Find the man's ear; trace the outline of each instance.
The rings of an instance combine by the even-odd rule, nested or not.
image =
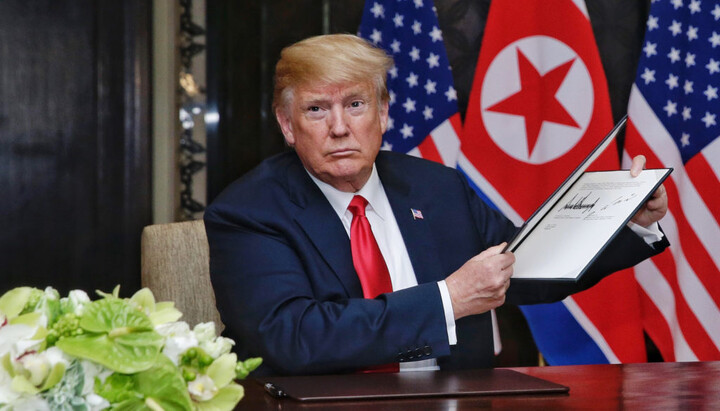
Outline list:
[[[386,132],[387,128],[389,113],[389,105],[388,101],[385,101],[381,103],[380,110],[380,116],[381,130],[383,134]]]
[[[285,108],[278,107],[275,112],[276,118],[283,134],[286,142],[289,146],[293,147],[295,143],[294,135],[292,128],[292,123],[289,116],[288,116]]]

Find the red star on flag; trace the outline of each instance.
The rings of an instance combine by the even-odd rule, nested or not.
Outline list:
[[[525,117],[526,134],[529,156],[531,156],[538,139],[542,123],[546,121],[581,128],[555,96],[576,58],[574,58],[541,75],[520,49],[517,49],[518,67],[522,87],[520,91],[489,107],[485,110],[503,113],[518,115]]]

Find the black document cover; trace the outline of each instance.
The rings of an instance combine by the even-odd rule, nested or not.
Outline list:
[[[390,373],[331,375],[258,378],[258,382],[263,385],[268,393],[277,398],[289,398],[299,401],[325,401],[431,397],[497,395],[565,393],[569,391],[568,387],[508,369],[480,369],[456,371],[425,371]]]

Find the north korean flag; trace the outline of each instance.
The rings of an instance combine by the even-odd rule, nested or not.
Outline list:
[[[477,66],[463,133],[458,168],[464,171],[479,193],[518,225],[532,213],[574,169],[612,127],[613,123],[605,76],[594,39],[587,11],[583,0],[494,0],[491,5]],[[557,304],[523,308],[538,346],[551,364],[644,361],[645,356],[636,283],[629,272],[613,275],[594,288]],[[593,164],[592,169],[617,169],[619,164],[617,148],[613,145]]]

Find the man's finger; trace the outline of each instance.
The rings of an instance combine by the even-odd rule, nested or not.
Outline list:
[[[631,166],[630,173],[632,177],[636,177],[640,174],[644,167],[646,163],[646,159],[644,155],[639,155],[633,158]]]
[[[504,248],[506,244],[506,242],[504,242],[500,244],[489,248],[483,251],[475,257],[479,257],[477,258],[482,259],[495,255],[500,254]]]

